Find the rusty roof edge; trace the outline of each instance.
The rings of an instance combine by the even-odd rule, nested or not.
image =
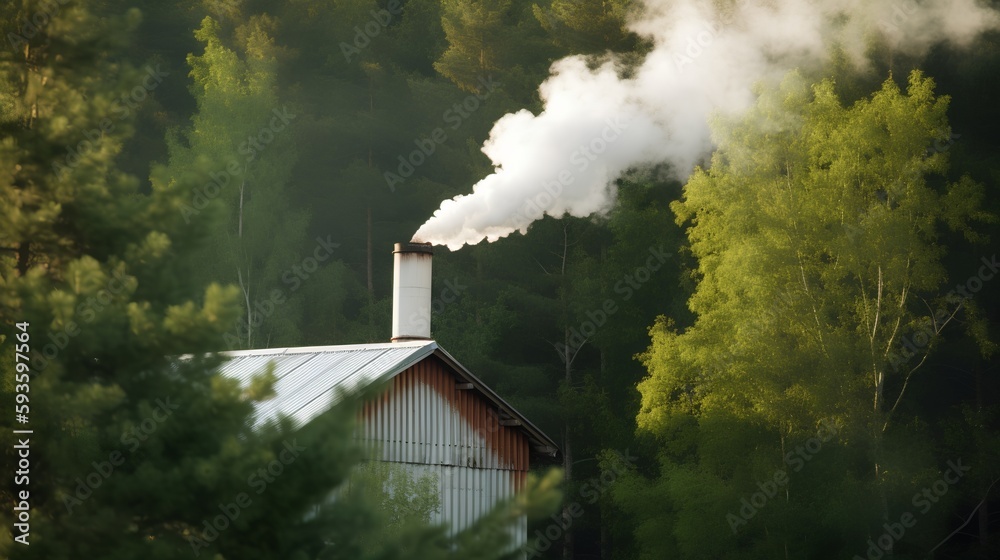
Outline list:
[[[430,341],[420,341],[425,346],[399,362],[392,368],[388,370],[377,378],[373,383],[379,383],[384,382],[396,376],[433,353],[437,346],[436,342]]]
[[[444,361],[463,377],[474,385],[476,390],[499,407],[505,410],[523,424],[519,427],[528,433],[529,437],[535,439],[541,447],[546,448],[543,452],[554,458],[560,450],[558,445],[546,434],[467,369],[435,341],[432,341],[433,350],[427,354],[433,353]]]

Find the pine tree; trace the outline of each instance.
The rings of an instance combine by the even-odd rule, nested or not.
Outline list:
[[[555,44],[570,54],[601,54],[610,51],[622,52],[634,48],[636,42],[635,37],[626,28],[626,16],[631,5],[630,0],[553,0],[546,9],[538,5],[533,6],[534,14]]]
[[[485,84],[492,80],[503,83],[506,91],[520,106],[537,101],[537,86],[546,77],[555,53],[545,36],[541,25],[531,12],[531,3],[515,0],[492,2],[481,0],[444,0],[441,9],[441,22],[447,41],[447,47],[434,64],[434,68],[464,91],[486,93]]]
[[[197,160],[178,174],[155,167],[149,187],[116,168],[116,159],[132,132],[135,105],[159,85],[156,68],[133,68],[119,57],[140,15],[133,11],[118,19],[100,19],[75,3],[27,2],[0,12],[3,28],[21,30],[9,38],[17,49],[0,59],[0,84],[4,107],[0,161],[7,172],[0,176],[0,297],[2,401],[9,412],[0,418],[5,466],[23,464],[24,479],[8,477],[0,488],[0,501],[21,508],[1,512],[0,556],[15,559],[132,558],[365,558],[364,542],[380,529],[373,507],[363,499],[329,502],[329,498],[362,455],[352,436],[360,395],[343,397],[342,404],[299,430],[280,418],[253,430],[253,405],[270,396],[273,374],[264,370],[245,387],[216,375],[218,339],[239,315],[238,289],[198,283],[189,258],[211,231],[211,220],[185,222],[193,190],[210,182],[213,167]],[[528,492],[483,520],[477,531],[446,540],[440,530],[419,525],[391,537],[381,558],[501,557],[509,519],[552,504],[557,473],[528,485]],[[23,405],[23,421],[14,419],[14,403]]]

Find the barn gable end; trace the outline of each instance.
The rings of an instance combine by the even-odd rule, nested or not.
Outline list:
[[[400,465],[416,477],[433,472],[439,483],[441,510],[434,521],[447,524],[453,533],[464,530],[501,501],[511,498],[523,488],[532,458],[553,459],[558,451],[553,441],[431,340],[393,343],[238,351],[226,353],[231,359],[220,367],[221,373],[247,383],[253,375],[274,364],[275,397],[258,405],[255,421],[258,425],[280,415],[290,417],[297,425],[304,425],[333,406],[339,389],[351,389],[373,383],[387,383],[386,391],[362,405],[357,437],[371,449],[376,459]],[[513,527],[515,546],[524,545],[528,535],[524,518]]]
[[[528,468],[529,442],[526,434],[501,418],[503,412],[475,391],[461,387],[466,382],[454,373],[443,361],[431,355],[392,378],[391,387],[378,399],[365,404],[361,413],[365,431],[360,438],[375,445],[381,459],[394,462],[436,464],[526,472]]]
[[[434,521],[448,524],[453,533],[466,529],[499,502],[513,497],[524,485],[529,465],[529,438],[514,426],[504,425],[499,410],[477,392],[466,388],[467,383],[442,360],[432,354],[394,377],[389,388],[378,398],[364,404],[361,414],[359,436],[380,460],[401,464],[416,477],[431,473],[438,479],[441,508]],[[526,521],[521,519],[513,529],[515,542],[523,543],[526,536]]]

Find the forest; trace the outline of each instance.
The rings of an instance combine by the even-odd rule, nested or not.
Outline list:
[[[242,559],[545,558],[566,560],[1000,558],[1000,260],[1000,0],[7,0],[0,8],[0,437],[2,452],[0,557],[15,559]],[[256,432],[246,425],[255,403],[270,397],[273,381],[266,372],[244,389],[211,374],[228,350],[389,342],[392,303],[392,244],[414,240],[435,245],[432,338],[561,445],[557,462],[537,467],[522,497],[484,517],[475,531],[453,537],[426,523],[423,480],[391,495],[358,491],[318,508],[364,454],[351,441],[351,422],[365,396],[358,393],[301,431],[282,421]],[[294,438],[315,452],[304,454],[224,532],[207,536],[198,523],[230,503],[254,466],[278,457]],[[529,515],[527,550],[510,552],[503,523]],[[17,467],[29,453],[21,412],[30,405],[30,471]],[[392,474],[375,470],[373,488]]]

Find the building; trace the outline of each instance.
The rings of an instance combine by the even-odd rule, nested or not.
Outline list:
[[[431,472],[437,475],[442,506],[437,521],[449,524],[453,533],[465,529],[497,503],[521,489],[533,460],[553,461],[559,450],[554,442],[430,338],[432,248],[426,244],[397,244],[394,253],[393,324],[391,343],[252,350],[226,353],[232,358],[220,368],[223,374],[245,382],[273,361],[276,379],[275,397],[260,404],[256,414],[258,423],[283,414],[303,426],[329,408],[338,389],[349,389],[375,382],[387,382],[387,391],[362,407],[358,437],[374,448],[380,460],[399,464],[416,476]],[[524,545],[527,539],[526,519],[515,528],[515,545]]]

